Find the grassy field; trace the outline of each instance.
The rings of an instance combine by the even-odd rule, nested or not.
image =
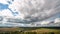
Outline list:
[[[60,28],[48,28],[36,27],[38,28],[33,27],[29,28],[31,27],[25,27],[27,28],[22,27],[20,28],[0,28],[0,34],[60,34]]]

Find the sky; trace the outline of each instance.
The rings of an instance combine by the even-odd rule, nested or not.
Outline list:
[[[12,18],[13,16],[14,18],[20,18],[22,20],[22,23],[20,23],[20,25],[19,25],[16,23],[17,26],[19,26],[23,24],[23,26],[30,25],[31,26],[31,23],[34,23],[34,24],[39,23],[40,24],[41,22],[43,22],[43,21],[54,21],[56,18],[60,18],[60,0],[36,0],[35,2],[34,0],[0,0],[0,16],[6,16]],[[13,23],[11,23],[12,25]],[[3,22],[4,23],[4,21]],[[7,23],[7,22],[6,22]],[[10,23],[9,23],[10,24]],[[15,24],[15,23],[14,23]],[[28,24],[27,23],[28,23]],[[5,24],[6,25],[6,24]]]

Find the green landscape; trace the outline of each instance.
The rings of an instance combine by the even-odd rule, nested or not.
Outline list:
[[[60,28],[54,27],[47,27],[49,28],[45,27],[22,27],[18,28],[20,27],[17,27],[13,28],[0,28],[0,34],[60,34]]]

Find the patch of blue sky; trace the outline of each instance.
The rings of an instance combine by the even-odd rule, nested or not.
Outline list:
[[[6,4],[4,4],[0,3],[0,11],[5,10],[3,9],[8,9],[8,5]]]
[[[9,9],[14,16],[15,16],[19,13],[17,11],[15,12],[8,7],[9,5],[8,4],[4,4],[0,3],[0,11],[4,10],[5,9]]]

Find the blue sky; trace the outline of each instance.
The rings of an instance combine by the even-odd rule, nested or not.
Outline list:
[[[12,2],[11,1],[7,1],[8,4],[0,3],[0,11],[2,11],[8,9],[9,9],[12,15],[17,16],[15,15],[19,13],[17,12],[15,12],[9,8],[9,5],[12,4],[12,3],[14,0],[12,0]]]

